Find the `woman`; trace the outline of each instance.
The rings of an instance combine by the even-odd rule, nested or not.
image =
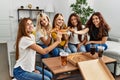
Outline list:
[[[77,34],[84,34],[88,32],[89,36],[90,36],[90,40],[85,44],[87,44],[86,47],[87,51],[90,51],[90,47],[92,43],[96,48],[96,51],[98,51],[98,46],[103,46],[105,51],[107,49],[107,45],[104,43],[107,41],[108,37],[108,33],[110,29],[109,25],[106,23],[101,13],[100,12],[96,12],[92,14],[92,15],[86,24],[87,29],[86,27],[84,30],[80,31],[76,31],[73,29],[71,29],[71,31]]]
[[[70,33],[69,42],[69,47],[72,53],[79,52],[86,52],[85,46],[84,45],[87,39],[86,39],[87,38],[83,36],[78,34],[72,33]],[[83,29],[82,22],[81,24],[80,18],[76,13],[72,13],[69,17],[68,21],[68,25],[69,27],[74,29],[78,31]],[[82,39],[83,37],[84,39]]]
[[[51,39],[52,41],[50,30],[51,32],[52,26],[50,24],[50,20],[46,14],[44,13],[40,13],[37,17],[37,22],[36,27],[37,25],[36,30],[36,43],[42,47],[43,48],[45,48],[49,46],[51,42]],[[50,52],[52,56],[59,56],[59,50],[56,48],[55,48]],[[43,58],[46,58],[50,55],[47,54],[45,54],[40,56]]]
[[[49,47],[45,48],[44,49],[35,43],[35,38],[33,34],[32,35],[33,28],[33,24],[31,19],[27,18],[24,18],[20,21],[17,35],[16,46],[16,60],[17,60],[15,65],[14,68],[13,72],[14,76],[17,80],[42,80],[42,68],[37,66],[35,66],[35,61],[36,51],[41,54],[45,54],[47,53],[56,47],[61,41],[61,35],[62,34],[58,33],[58,37],[56,41],[57,42],[55,42],[51,45]],[[52,76],[52,75],[49,71],[45,70],[44,71],[44,79],[47,80],[51,80]]]
[[[53,21],[53,25],[52,36],[54,40],[56,40],[57,34],[55,34],[59,31],[63,32],[62,33],[62,40],[60,44],[59,43],[58,47],[60,51],[60,52],[64,52],[71,53],[70,49],[68,47],[68,39],[67,30],[68,30],[64,22],[64,19],[62,14],[61,13],[57,13],[54,17]]]

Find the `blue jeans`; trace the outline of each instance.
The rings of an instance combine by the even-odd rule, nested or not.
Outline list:
[[[95,51],[98,52],[98,46],[103,46],[105,51],[108,47],[106,44],[94,44],[95,48],[96,48]],[[86,47],[87,52],[90,52],[90,48],[92,44],[87,44]]]
[[[71,50],[72,53],[79,52],[77,51],[82,52],[86,52],[86,49],[84,45],[82,45],[79,49],[78,51],[77,49],[77,45],[79,44],[73,44],[69,43],[68,45],[70,50]]]
[[[14,77],[18,80],[42,80],[42,73],[41,75],[42,71],[42,68],[38,66],[36,66],[36,71],[37,69],[40,73],[41,74],[38,73],[25,71],[19,66],[20,67],[14,68],[13,73]],[[52,73],[48,72],[50,71],[44,70],[44,80],[51,80],[53,76]]]
[[[53,57],[59,56],[59,52],[60,52],[58,48],[54,48],[50,53],[51,53]],[[41,54],[41,58],[48,58],[49,56],[49,54],[44,54],[46,55]],[[49,47],[43,44],[41,45],[42,44],[37,44],[43,48]]]
[[[64,52],[71,53],[71,50],[68,48],[62,48],[58,47],[58,48],[60,52]]]

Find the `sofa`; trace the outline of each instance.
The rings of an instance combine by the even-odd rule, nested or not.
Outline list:
[[[117,60],[116,73],[116,75],[120,75],[120,38],[119,37],[115,37],[111,36],[113,37],[109,37],[108,41],[105,43],[108,45],[108,49],[104,51],[103,55],[104,55],[108,56]],[[107,65],[111,72],[115,71],[114,70],[114,66],[113,65],[115,64],[109,64]]]

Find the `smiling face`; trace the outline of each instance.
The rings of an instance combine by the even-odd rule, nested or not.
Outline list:
[[[44,16],[43,15],[40,19],[40,22],[41,26],[46,27],[47,27],[49,23],[48,19]]]
[[[77,23],[77,18],[74,16],[71,17],[71,22],[73,26],[77,26],[78,22]]]
[[[56,18],[55,25],[59,27],[63,26],[64,22],[63,16],[60,15]]]
[[[33,26],[34,28],[32,21],[30,20],[28,20],[26,24],[26,31],[28,34],[33,32]]]
[[[98,16],[94,15],[92,18],[92,20],[93,24],[97,27],[99,27],[100,20]]]

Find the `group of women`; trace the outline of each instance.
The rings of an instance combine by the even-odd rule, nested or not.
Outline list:
[[[57,13],[54,17],[52,26],[49,18],[45,13],[41,13],[37,16],[37,20],[35,33],[33,36],[33,31],[34,31],[33,27],[34,27],[31,19],[29,18],[24,18],[20,21],[17,35],[16,44],[16,65],[15,63],[13,74],[14,72],[14,77],[18,80],[42,80],[42,71],[41,67],[37,66],[35,66],[35,58],[36,52],[40,54],[42,58],[46,58],[48,57],[48,53],[52,55],[53,56],[59,56],[59,53],[62,52],[72,53],[79,52],[89,52],[91,44],[95,46],[96,47],[96,51],[98,51],[98,48],[97,48],[99,45],[104,46],[104,50],[108,49],[107,48],[107,45],[104,43],[106,42],[108,37],[108,33],[110,29],[109,25],[106,23],[103,17],[100,12],[96,12],[92,14],[90,18],[84,26],[82,24],[79,16],[75,13],[73,13],[69,16],[67,25],[65,24],[63,15],[61,13]],[[50,80],[52,79],[52,75],[49,71],[45,70],[44,77],[45,80]],[[91,38],[89,39],[88,40],[88,35]]]

